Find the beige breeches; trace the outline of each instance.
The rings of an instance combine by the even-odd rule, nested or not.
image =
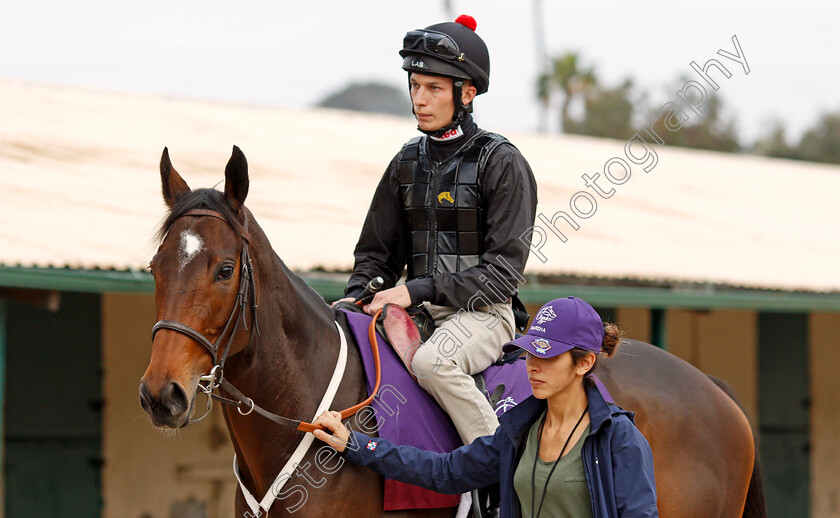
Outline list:
[[[421,387],[430,393],[451,418],[464,444],[468,444],[480,436],[493,434],[498,424],[497,416],[485,397],[477,388],[471,376],[484,370],[501,357],[501,346],[514,338],[514,319],[510,304],[496,304],[473,311],[468,311],[425,303],[437,327],[428,341],[419,347],[412,361],[412,369]]]

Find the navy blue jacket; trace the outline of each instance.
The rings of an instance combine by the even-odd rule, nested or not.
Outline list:
[[[354,432],[344,456],[352,462],[369,468],[386,477],[446,494],[457,494],[500,482],[501,517],[520,518],[521,511],[513,480],[529,429],[547,406],[546,401],[530,397],[504,414],[494,435],[484,436],[449,453],[428,452],[409,446],[397,446],[384,439],[372,438],[360,432]],[[641,518],[658,517],[652,453],[648,443],[632,422],[633,414],[606,403],[597,388],[587,386],[591,431],[584,441],[582,456],[594,518]]]

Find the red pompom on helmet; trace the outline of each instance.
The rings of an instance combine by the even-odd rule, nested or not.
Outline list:
[[[455,22],[465,26],[474,31],[475,31],[477,27],[477,23],[475,19],[471,16],[463,14],[456,18]]]

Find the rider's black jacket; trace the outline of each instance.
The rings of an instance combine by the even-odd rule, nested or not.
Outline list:
[[[468,309],[468,301],[476,294],[490,302],[504,302],[515,293],[509,288],[518,286],[529,252],[528,244],[536,214],[537,194],[536,183],[529,165],[516,148],[505,141],[495,147],[487,159],[478,183],[482,226],[479,233],[482,241],[480,259],[477,265],[458,271],[439,267],[430,272],[416,271],[406,284],[414,304],[427,300],[434,304]],[[345,290],[346,296],[358,296],[372,277],[383,276],[386,286],[393,286],[403,273],[412,253],[412,234],[400,184],[399,163],[406,147],[391,161],[376,190],[354,254],[355,260],[354,270]],[[444,172],[450,161],[462,158],[459,154],[480,131],[470,117],[463,126],[464,136],[452,142],[437,142],[425,137],[420,141],[424,153],[430,158],[434,168]],[[437,229],[433,227],[430,243],[434,243]],[[492,288],[485,285],[492,281]]]

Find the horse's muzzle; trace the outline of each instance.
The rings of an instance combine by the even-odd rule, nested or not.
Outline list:
[[[142,382],[139,387],[140,401],[142,407],[149,414],[154,425],[159,427],[180,428],[189,423],[190,404],[185,391],[178,383],[168,382],[160,392],[159,398],[155,399],[146,382]]]

